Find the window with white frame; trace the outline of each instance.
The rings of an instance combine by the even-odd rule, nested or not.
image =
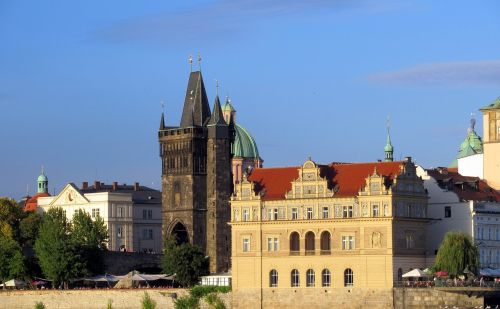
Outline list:
[[[243,252],[249,252],[250,250],[250,238],[246,237],[244,238],[243,239]]]
[[[300,285],[300,275],[298,270],[297,269],[293,269],[291,273],[291,286],[294,287],[299,287]]]
[[[124,207],[117,207],[117,217],[122,218],[124,217]]]
[[[93,208],[92,211],[92,218],[96,218],[100,216],[100,209],[98,208]]]
[[[323,287],[327,287],[331,286],[331,273],[328,269],[324,269],[322,272],[322,285]]]
[[[118,228],[117,226],[117,236],[118,238],[122,238],[123,236],[123,227],[119,226]]]
[[[292,220],[297,220],[298,218],[298,208],[292,208],[291,217]]]
[[[315,285],[315,273],[313,269],[308,269],[306,273],[306,286],[309,287],[314,287]]]
[[[269,220],[278,220],[278,209],[276,208],[269,208],[268,211]]]
[[[275,252],[279,250],[279,238],[275,237],[270,237],[272,238],[268,238],[268,251],[271,252]]]
[[[342,250],[354,250],[355,244],[355,237],[351,235],[347,235],[349,236],[342,236]]]
[[[415,247],[415,243],[414,234],[410,232],[408,232],[405,237],[406,239],[406,248],[409,249],[413,249]]]
[[[346,287],[353,286],[354,280],[354,275],[352,270],[348,268],[344,272],[344,286]]]
[[[278,274],[277,270],[273,269],[270,273],[270,287],[277,287],[278,285]]]
[[[250,213],[249,209],[244,209],[243,212],[243,221],[249,221],[250,219]]]
[[[372,206],[372,217],[379,217],[379,206],[380,205],[376,204]]]
[[[353,206],[343,206],[343,218],[349,218],[353,217]]]
[[[328,219],[329,217],[329,207],[326,207],[326,206],[322,208],[322,218],[324,219]]]
[[[313,209],[312,207],[308,207],[307,210],[307,219],[313,219]]]

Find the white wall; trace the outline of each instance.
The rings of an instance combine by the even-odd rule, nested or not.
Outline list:
[[[458,159],[458,171],[461,175],[465,176],[478,177],[483,180],[483,154],[477,154],[475,155],[474,155]]]

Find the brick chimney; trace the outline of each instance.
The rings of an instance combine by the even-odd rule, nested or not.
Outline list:
[[[93,189],[94,188],[96,190],[100,190],[101,188],[101,183],[98,181],[94,181]]]
[[[134,185],[134,191],[139,191],[140,185],[139,187],[139,182],[135,182]]]
[[[88,187],[88,182],[84,181],[86,182],[82,182],[82,189],[87,189]]]
[[[118,181],[117,183],[116,181],[112,183],[112,189],[113,191],[117,191],[118,189]]]

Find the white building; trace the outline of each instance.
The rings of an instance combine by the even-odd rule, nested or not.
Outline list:
[[[65,211],[67,217],[70,221],[79,208],[90,214],[92,218],[101,217],[107,226],[109,235],[108,249],[112,251],[119,251],[161,253],[162,249],[162,243],[161,192],[147,187],[141,186],[137,182],[133,185],[119,185],[115,181],[111,186],[96,181],[92,187],[85,181],[80,189],[72,183],[67,184],[58,195],[51,197],[39,197],[38,202],[38,212],[46,212],[49,208],[60,207]]]
[[[500,268],[500,194],[487,185],[484,181],[476,177],[461,176],[455,169],[440,168],[428,170],[418,167],[416,172],[424,181],[424,186],[429,193],[428,212],[428,217],[432,219],[427,228],[427,255],[429,264],[433,262],[445,234],[450,231],[461,231],[471,236],[479,249],[480,257],[480,267]]]

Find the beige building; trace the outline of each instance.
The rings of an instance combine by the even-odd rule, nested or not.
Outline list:
[[[500,156],[499,158],[500,150],[500,97],[489,105],[481,109],[483,116],[483,130],[484,164],[483,162],[484,177],[489,185],[495,189],[500,191]]]
[[[392,287],[396,285],[402,274],[411,268],[426,266],[425,251],[425,226],[427,222],[427,195],[420,177],[416,176],[416,168],[410,157],[400,162],[392,162],[390,157],[386,162],[319,165],[309,159],[301,167],[271,168],[256,168],[249,177],[236,185],[231,201],[233,307],[238,308],[285,308],[302,307],[306,301],[313,307],[344,307],[342,301],[359,297],[365,302],[378,301],[381,307],[385,306],[392,295]]]
[[[115,251],[162,253],[161,193],[156,190],[136,184],[132,185],[120,185],[116,182],[109,185],[96,181],[91,187],[85,181],[80,189],[72,183],[67,184],[58,195],[51,197],[39,197],[38,202],[38,211],[42,213],[47,211],[51,208],[60,207],[66,214],[68,220],[72,220],[74,214],[80,209],[90,214],[92,218],[101,217],[108,228],[109,239],[108,244],[108,250]]]

